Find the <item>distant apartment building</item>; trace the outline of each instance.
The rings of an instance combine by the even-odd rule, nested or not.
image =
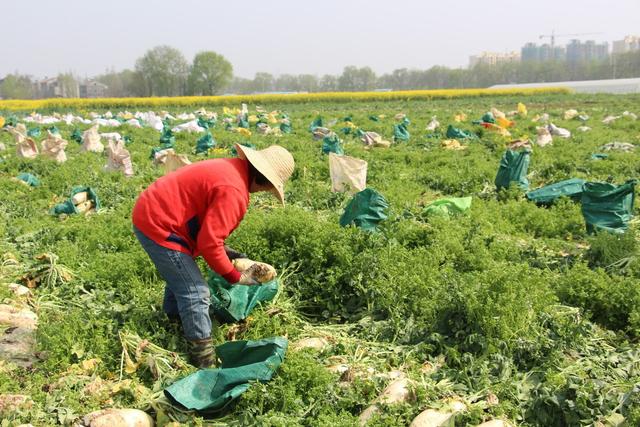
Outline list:
[[[556,60],[566,60],[566,51],[564,47],[560,46],[552,46],[548,44],[543,44],[539,46],[534,43],[526,43],[521,49],[521,58],[522,62],[538,62]]]
[[[520,62],[520,53],[516,52],[507,52],[503,53],[497,52],[489,52],[485,51],[478,55],[470,56],[469,59],[469,68],[472,68],[479,64],[491,65],[495,65],[500,63],[513,62]]]
[[[34,93],[36,98],[62,98],[71,96],[73,94],[67,93],[68,89],[59,81],[57,77],[51,78],[45,78],[44,79],[35,81],[33,84],[34,88]]]
[[[86,80],[79,85],[79,94],[80,98],[101,98],[105,97],[107,92],[108,86],[97,81],[93,80]]]
[[[566,62],[573,63],[604,60],[609,57],[609,46],[607,42],[599,44],[592,40],[583,42],[575,39],[570,41],[566,48]]]
[[[623,40],[613,41],[612,46],[612,54],[619,54],[631,52],[640,50],[640,36],[626,36]]]

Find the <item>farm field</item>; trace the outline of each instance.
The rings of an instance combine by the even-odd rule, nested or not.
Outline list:
[[[117,132],[126,137],[135,175],[105,171],[106,155],[82,151],[71,135],[91,128],[91,124],[58,122],[41,125],[28,118],[31,111],[0,104],[0,117],[40,130],[39,143],[53,124],[68,143],[65,164],[39,156],[34,159],[17,158],[13,135],[0,130],[0,214],[0,302],[37,313],[35,362],[28,370],[0,360],[0,426],[71,425],[88,412],[111,407],[143,409],[161,425],[361,426],[361,414],[375,403],[368,426],[407,426],[426,409],[453,414],[448,422],[456,426],[476,426],[493,419],[524,426],[640,425],[640,225],[634,217],[625,232],[588,234],[580,203],[564,197],[547,207],[530,202],[516,185],[497,191],[494,180],[508,142],[521,138],[534,141],[527,174],[530,190],[571,178],[621,185],[640,176],[640,149],[603,151],[601,147],[614,141],[640,145],[640,122],[624,111],[640,115],[640,96],[541,94],[442,99],[285,103],[264,99],[247,105],[252,116],[258,107],[288,114],[293,132],[279,136],[259,134],[250,119],[251,136],[225,129],[222,105],[171,105],[170,98],[153,105],[111,108],[110,113],[165,110],[174,117],[203,108],[218,113],[210,131],[217,145],[206,154],[194,154],[201,133],[175,132],[175,153],[186,154],[192,162],[211,157],[231,157],[234,143],[250,143],[261,149],[276,143],[292,151],[297,167],[286,189],[286,207],[267,194],[253,195],[247,216],[226,243],[278,269],[280,288],[274,300],[257,307],[244,322],[214,325],[215,343],[283,336],[290,343],[283,362],[270,382],[254,384],[226,410],[206,419],[167,400],[162,390],[192,371],[179,326],[169,322],[162,310],[164,284],[132,232],[131,211],[139,193],[164,172],[149,158],[162,133],[149,127],[100,126],[99,132]],[[388,200],[387,216],[374,233],[338,223],[351,194],[331,191],[328,157],[309,129],[317,117],[340,137],[345,155],[368,161],[367,185]],[[93,214],[51,215],[51,207],[68,199],[74,186],[90,186],[99,196],[101,207]],[[373,131],[391,142],[397,114],[406,114],[410,139],[387,147],[366,148],[354,130]],[[522,102],[529,113],[511,116],[510,137],[473,123],[493,108],[507,113]],[[443,197],[473,197],[470,211],[446,216],[428,215],[424,207]],[[536,146],[536,117],[546,113],[550,122],[571,132],[571,138],[554,137],[552,145]],[[39,114],[68,113],[92,120],[91,112],[106,118],[106,106],[43,106]],[[448,125],[477,134],[478,138],[459,140],[464,149],[450,150],[441,145]],[[400,380],[406,389],[401,403],[378,398],[389,385]],[[12,179],[25,172],[37,177],[40,186],[31,187]],[[28,395],[24,404],[3,406],[2,395]],[[13,283],[29,286],[30,294],[17,297]],[[425,130],[434,115],[440,123],[439,131]],[[570,108],[589,119],[564,118]],[[300,348],[307,338],[314,338],[318,348]],[[169,120],[171,127],[190,120]],[[619,117],[605,125],[606,116]]]

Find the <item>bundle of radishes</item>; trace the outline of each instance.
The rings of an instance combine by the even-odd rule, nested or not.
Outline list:
[[[94,201],[90,199],[87,191],[83,191],[77,193],[72,196],[71,200],[74,206],[75,206],[79,213],[84,214],[89,212],[95,209],[95,205]]]

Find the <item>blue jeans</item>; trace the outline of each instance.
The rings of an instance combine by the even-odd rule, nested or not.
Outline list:
[[[162,247],[150,239],[134,226],[134,232],[141,245],[155,265],[162,278],[166,281],[163,306],[165,313],[170,317],[180,317],[185,337],[189,340],[199,340],[211,337],[211,330],[212,326],[209,313],[210,299],[210,293],[208,285],[204,279],[197,264],[191,256],[182,252]]]

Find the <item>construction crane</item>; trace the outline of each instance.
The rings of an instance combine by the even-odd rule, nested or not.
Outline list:
[[[551,44],[551,46],[552,50],[555,46],[555,38],[558,37],[564,37],[581,36],[592,35],[603,34],[601,33],[589,33],[567,34],[555,34],[555,30],[554,29],[550,35],[540,35],[539,38],[541,39],[546,38],[550,38]]]

